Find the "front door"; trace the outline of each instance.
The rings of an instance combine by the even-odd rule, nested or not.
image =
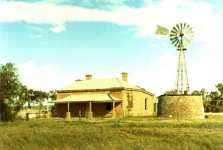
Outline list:
[[[86,103],[80,103],[80,107],[78,109],[78,117],[85,117],[86,115]]]
[[[71,103],[70,108],[71,116],[74,117],[85,117],[86,115],[86,107],[87,103]]]

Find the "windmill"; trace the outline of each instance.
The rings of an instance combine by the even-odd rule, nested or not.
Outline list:
[[[177,91],[178,94],[185,94],[189,92],[189,85],[188,80],[186,63],[185,54],[186,48],[190,43],[192,40],[193,34],[192,27],[186,23],[180,23],[178,24],[177,24],[172,28],[170,32],[169,31],[167,28],[161,26],[157,26],[156,34],[161,35],[168,35],[169,33],[170,40],[173,46],[174,45],[177,49],[178,52],[179,50],[177,69],[177,73],[175,87]]]

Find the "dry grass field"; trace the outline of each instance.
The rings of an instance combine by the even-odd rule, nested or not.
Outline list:
[[[23,121],[19,121],[7,123],[0,123],[0,150],[39,150],[41,149],[46,150],[68,150],[72,149],[91,150],[126,150],[130,149],[141,150],[148,150],[150,149],[155,150],[223,150],[223,118],[218,118],[199,120],[194,121],[190,120],[171,120],[159,118],[139,117],[131,117],[133,118],[111,119],[81,120],[74,120],[70,122],[67,122],[61,119],[47,119],[31,120],[27,122]]]

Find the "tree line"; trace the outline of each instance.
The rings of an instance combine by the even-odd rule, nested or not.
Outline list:
[[[198,95],[203,97],[204,106],[205,112],[223,112],[223,83],[220,83],[216,85],[216,90],[214,91],[208,92],[204,89],[198,90],[193,91],[192,94],[193,95]]]
[[[13,121],[16,117],[17,113],[23,108],[25,103],[27,103],[29,108],[30,106],[31,108],[31,103],[35,102],[40,104],[41,105],[43,101],[43,100],[50,99],[56,99],[56,92],[54,91],[47,92],[39,90],[28,89],[27,86],[23,85],[19,78],[19,73],[18,75],[17,69],[13,63],[8,63],[0,65],[0,121]],[[203,97],[204,103],[204,107],[206,112],[223,112],[223,83],[220,83],[216,85],[216,91],[207,92],[205,89],[197,90],[193,91],[190,95],[199,95]],[[163,94],[166,95],[175,95],[178,93],[175,91],[168,91]]]
[[[0,65],[0,121],[13,121],[16,117],[17,113],[22,109],[25,103],[27,103],[29,108],[31,103],[36,102],[41,104],[43,100],[48,99],[56,99],[56,95],[55,91],[45,92],[45,91],[29,89],[28,90],[27,86],[23,85],[19,78],[19,73],[18,75],[17,69],[13,63],[8,63]]]

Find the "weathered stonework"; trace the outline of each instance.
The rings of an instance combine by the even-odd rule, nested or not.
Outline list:
[[[101,90],[100,91],[88,92],[90,91],[84,92],[86,91],[78,92],[58,92],[57,95],[57,99],[63,98],[67,96],[79,94],[83,94],[104,93],[109,93],[113,96],[122,99],[122,101],[116,103],[114,108],[115,114],[116,117],[133,116],[152,116],[156,114],[154,111],[155,111],[155,104],[154,106],[155,100],[155,96],[147,94],[147,93],[141,91],[133,90],[117,90],[113,91]],[[70,106],[70,116],[73,117],[77,117],[79,116],[79,112],[81,109],[81,116],[84,117],[89,116],[89,106],[88,102],[77,103],[73,103],[71,102],[69,108]],[[106,103],[96,103],[92,102],[92,117],[111,117],[112,115],[112,110],[107,112],[106,107]],[[67,108],[67,104],[66,103],[62,103],[60,104],[56,104],[56,112],[55,116],[60,117],[66,117]],[[129,107],[129,97],[131,97],[132,101],[132,107]],[[145,108],[145,99],[147,99],[147,105],[145,110]]]
[[[159,97],[158,108],[158,116],[162,117],[166,117],[180,119],[203,119],[204,117],[204,112],[203,101],[201,96],[191,96],[180,95],[176,96],[161,96]]]
[[[122,71],[121,78],[93,79],[91,74],[87,74],[85,80],[77,80],[70,83],[70,84],[59,90],[57,90],[57,99],[55,102],[55,111],[54,115],[60,117],[67,117],[66,112],[70,112],[70,117],[86,117],[90,118],[95,117],[113,117],[136,116],[152,116],[156,115],[156,111],[157,103],[155,95],[138,86],[134,85],[128,83],[128,73]]]

